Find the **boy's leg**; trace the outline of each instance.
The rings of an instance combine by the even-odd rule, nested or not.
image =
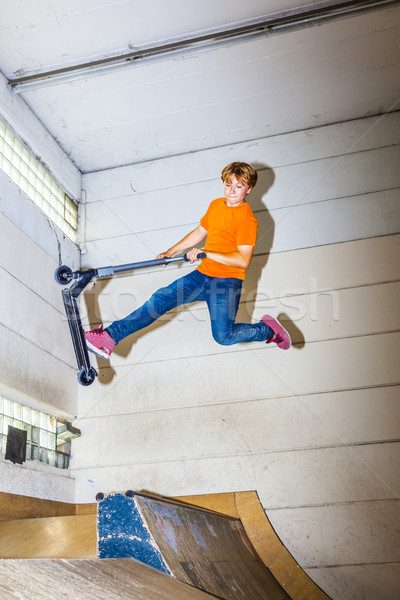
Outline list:
[[[242,281],[235,278],[215,278],[211,281],[207,291],[207,303],[210,315],[213,338],[219,343],[225,345],[230,345],[242,342],[259,341],[266,341],[273,337],[273,332],[268,326],[263,323],[249,324],[239,323],[235,323],[236,316],[239,305],[242,287]]]
[[[168,311],[178,306],[200,300],[206,300],[204,292],[206,277],[197,271],[192,271],[187,275],[180,278],[169,285],[156,291],[147,302],[123,319],[114,322],[104,330],[96,330],[85,334],[86,339],[89,349],[100,356],[106,358],[111,355],[114,346],[127,336],[146,327]]]
[[[284,328],[272,317],[265,315],[260,322],[255,324],[235,323],[236,316],[238,309],[240,300],[242,285],[242,281],[234,278],[215,278],[210,284],[207,290],[207,302],[210,314],[213,338],[219,343],[225,345],[230,345],[243,342],[262,341],[269,342],[274,341],[282,348],[287,349],[290,345],[290,337]],[[279,341],[277,335],[278,330],[280,336]]]
[[[106,330],[112,336],[116,343],[129,335],[146,327],[170,310],[181,305],[203,299],[202,295],[204,284],[204,276],[197,271],[193,271],[186,275],[176,280],[169,285],[156,291],[144,305],[134,311],[125,318],[118,321],[114,321]]]

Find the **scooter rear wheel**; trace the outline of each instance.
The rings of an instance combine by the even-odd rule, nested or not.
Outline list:
[[[95,379],[97,374],[96,370],[92,367],[90,368],[88,372],[87,373],[84,367],[82,367],[78,374],[78,382],[83,386],[87,386],[93,383]]]

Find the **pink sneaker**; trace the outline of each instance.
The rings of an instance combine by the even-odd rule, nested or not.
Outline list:
[[[274,342],[280,349],[286,350],[291,347],[291,339],[289,334],[283,326],[273,317],[269,315],[265,315],[260,319],[273,330],[274,334],[271,340],[266,343]]]
[[[100,357],[106,359],[110,357],[115,346],[115,342],[111,336],[105,331],[101,325],[100,327],[90,332],[85,332],[85,337],[88,350]]]

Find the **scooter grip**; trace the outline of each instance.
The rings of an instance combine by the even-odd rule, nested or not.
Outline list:
[[[197,259],[203,259],[207,256],[205,252],[201,252],[197,254]],[[189,262],[190,259],[188,257],[186,253],[183,258],[187,262]]]

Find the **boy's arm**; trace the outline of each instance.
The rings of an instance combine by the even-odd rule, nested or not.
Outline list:
[[[207,251],[207,258],[211,259],[219,263],[229,266],[247,269],[250,264],[254,250],[254,246],[250,245],[242,245],[237,247],[237,252],[225,253],[215,252],[211,251]],[[190,253],[188,253],[188,258],[191,258]]]
[[[175,254],[197,245],[204,240],[207,235],[207,231],[199,224],[198,227],[189,233],[183,238],[173,246],[164,252],[160,253],[157,258],[171,257]]]

